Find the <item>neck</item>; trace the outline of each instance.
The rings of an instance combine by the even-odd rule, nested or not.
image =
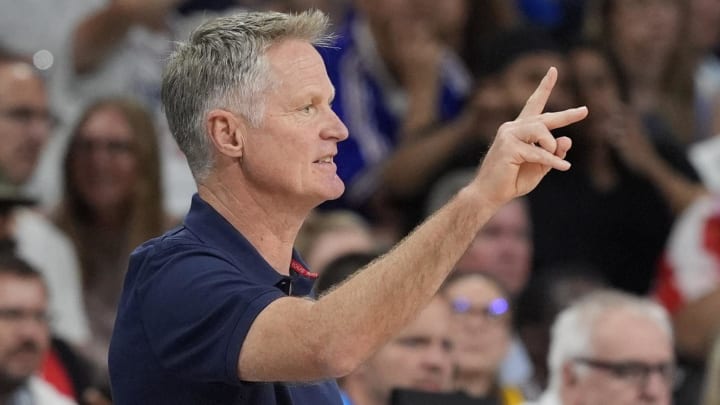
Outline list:
[[[455,381],[455,388],[459,390],[463,391],[472,397],[482,397],[488,395],[495,384],[495,374],[482,370],[458,370]]]
[[[221,176],[216,175],[214,179],[209,179],[198,185],[198,191],[201,198],[209,204],[252,244],[269,264],[278,272],[285,275],[289,274],[289,269],[294,241],[306,215],[297,214],[276,202],[274,198],[266,198],[260,194],[254,193],[251,189],[236,185],[231,186],[220,180]]]

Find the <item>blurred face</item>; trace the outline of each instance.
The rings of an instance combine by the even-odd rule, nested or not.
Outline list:
[[[320,272],[331,262],[335,259],[346,254],[358,252],[372,252],[375,246],[373,238],[371,234],[363,229],[348,227],[347,228],[335,229],[319,235],[313,245],[312,249],[307,256],[306,261],[309,267],[315,271]]]
[[[420,17],[428,23],[441,39],[450,39],[455,35],[463,32],[468,14],[468,0],[446,0],[442,1],[430,0],[414,0],[414,7]]]
[[[455,343],[454,362],[460,371],[481,371],[492,375],[498,372],[499,366],[506,354],[509,347],[511,337],[509,305],[506,299],[495,285],[481,276],[466,276],[450,284],[445,291],[444,295],[451,304],[453,312],[452,325],[452,335]]]
[[[38,369],[42,359],[49,345],[49,330],[47,322],[47,296],[43,285],[40,280],[32,278],[22,278],[10,275],[0,275],[0,384],[4,388],[10,388],[20,385]]]
[[[618,127],[617,122],[617,117],[623,107],[617,82],[607,60],[599,51],[592,49],[578,49],[571,52],[569,59],[576,81],[580,98],[580,104],[585,104],[592,112],[585,124],[588,128],[589,134],[599,140],[604,140],[608,135],[616,132]]]
[[[593,115],[607,111],[616,105],[620,99],[620,95],[618,90],[618,86],[608,62],[600,52],[592,49],[579,49],[574,51],[570,54],[569,61],[574,74],[580,95],[583,103],[587,103],[588,107],[593,110]]]
[[[680,25],[680,12],[678,2],[674,0],[615,0],[613,8],[609,16],[610,29],[612,34],[613,47],[617,52],[622,64],[631,76],[653,74],[664,71],[675,48],[679,33]]]
[[[436,297],[420,314],[418,318],[405,328],[383,347],[358,370],[370,396],[376,399],[377,403],[387,403],[393,388],[404,388],[428,391],[447,391],[451,388],[452,370],[452,345],[449,332],[451,314],[448,305],[443,299]]]
[[[720,40],[720,0],[688,0],[690,8],[689,25],[690,33],[690,39],[695,47],[700,50],[705,51],[711,50],[716,46]]]
[[[135,153],[136,146],[131,127],[120,110],[110,106],[106,106],[94,111],[80,128],[73,144],[75,155],[71,168],[72,172],[71,178],[82,198],[91,207],[98,212],[118,209],[131,201],[138,174],[138,164]]]
[[[532,247],[529,215],[524,200],[514,200],[500,208],[497,212],[478,233],[468,249],[457,263],[456,267],[458,272],[477,272],[488,273],[498,280],[513,294],[518,294],[524,287],[529,276],[532,254]]]
[[[347,138],[347,129],[330,107],[334,94],[334,89],[328,77],[321,57],[311,45],[303,41],[288,40],[271,47],[267,53],[272,79],[280,84],[267,95],[264,121],[260,128],[250,128],[244,140],[244,151],[242,164],[244,175],[256,191],[292,200],[293,205],[308,203],[312,208],[325,200],[338,198],[344,190],[343,183],[336,173],[337,169],[334,158],[337,153],[337,143]]]
[[[0,168],[8,180],[16,185],[21,185],[29,179],[35,169],[39,156],[50,134],[52,122],[48,107],[47,95],[43,83],[34,73],[29,65],[22,63],[0,64],[0,140]]]
[[[520,57],[505,68],[499,77],[508,92],[509,100],[517,114],[522,110],[527,99],[534,91],[551,66],[555,66],[559,70],[558,79],[547,104],[546,111],[557,111],[573,107],[574,102],[569,80],[570,76],[565,69],[565,59],[561,54],[550,52],[539,52],[525,55]]]
[[[595,353],[590,360],[598,362],[594,365],[581,365],[588,368],[586,374],[566,370],[565,385],[567,395],[574,399],[569,403],[577,405],[597,405],[670,404],[672,384],[666,371],[665,376],[659,370],[670,370],[674,362],[672,342],[665,332],[654,322],[644,317],[624,311],[615,311],[599,319],[597,329],[591,343]]]

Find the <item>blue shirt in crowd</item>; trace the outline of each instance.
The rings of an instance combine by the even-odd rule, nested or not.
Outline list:
[[[239,381],[237,367],[240,348],[255,318],[269,303],[290,293],[295,296],[309,295],[313,281],[291,272],[291,276],[284,276],[275,271],[234,227],[196,194],[184,225],[140,246],[131,256],[110,347],[109,363],[113,400],[116,405],[255,404],[342,404],[337,384],[333,381],[310,383],[258,383]]]

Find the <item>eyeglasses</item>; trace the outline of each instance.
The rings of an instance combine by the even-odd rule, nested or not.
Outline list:
[[[18,124],[23,125],[29,125],[34,122],[38,122],[50,129],[55,128],[59,122],[59,121],[53,114],[46,110],[42,110],[25,107],[16,107],[3,110],[0,110],[0,116],[1,116]]]
[[[658,373],[665,382],[672,387],[677,375],[677,370],[675,364],[671,362],[663,362],[654,364],[650,364],[636,361],[621,361],[615,362],[598,360],[586,358],[577,358],[573,361],[595,368],[602,369],[618,379],[626,380],[631,383],[638,386],[644,387],[652,373]]]
[[[131,155],[134,150],[134,146],[131,141],[119,140],[93,140],[82,137],[78,137],[74,142],[74,147],[78,154],[89,154],[93,152],[102,150],[112,157]]]
[[[25,310],[18,308],[0,308],[0,322],[19,323],[26,320],[31,320],[39,324],[47,325],[50,321],[50,315],[44,311],[37,311]]]
[[[490,319],[499,319],[509,311],[510,307],[508,301],[503,298],[497,298],[491,301],[488,305],[481,307],[473,307],[469,299],[464,297],[459,297],[451,301],[453,311],[457,314],[482,316],[482,317]]]

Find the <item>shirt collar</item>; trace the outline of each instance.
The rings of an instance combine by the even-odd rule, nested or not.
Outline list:
[[[278,286],[289,280],[292,284],[291,295],[307,295],[312,288],[313,280],[300,276],[294,271],[290,270],[290,276],[286,276],[277,272],[265,260],[251,243],[226,219],[196,193],[193,195],[190,209],[184,221],[184,225],[193,235],[206,244],[222,251],[226,254],[239,266],[254,269],[247,275],[259,283]],[[292,259],[307,267],[297,251],[293,248]]]

